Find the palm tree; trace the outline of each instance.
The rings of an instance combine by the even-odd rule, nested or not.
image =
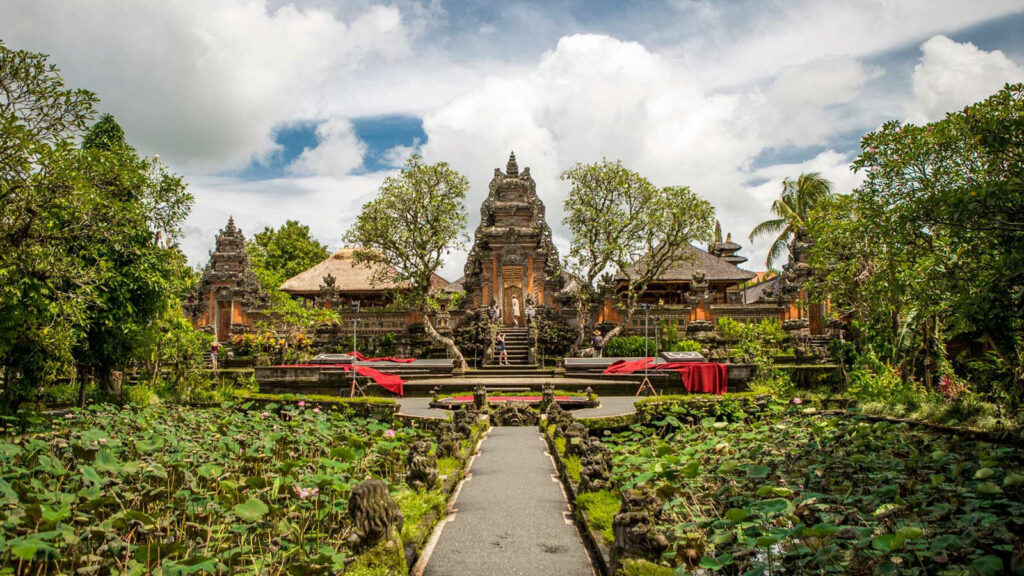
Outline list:
[[[760,237],[777,235],[769,250],[765,265],[771,270],[773,262],[779,259],[799,230],[805,228],[810,214],[815,206],[832,192],[832,183],[816,172],[803,173],[795,180],[788,178],[784,179],[781,197],[772,203],[771,212],[776,218],[765,221],[756,226],[749,236],[751,242]]]

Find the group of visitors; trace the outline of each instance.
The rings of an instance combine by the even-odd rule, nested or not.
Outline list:
[[[521,316],[525,318],[524,326],[531,324],[535,318],[536,312],[535,306],[528,297],[524,308],[522,307],[517,296],[513,295],[510,302],[513,326],[519,328]],[[492,301],[488,314],[491,321],[496,324],[500,324],[503,317],[503,312],[496,299]]]

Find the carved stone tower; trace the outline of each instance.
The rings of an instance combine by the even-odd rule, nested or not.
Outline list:
[[[226,227],[217,234],[215,250],[210,253],[210,259],[203,271],[200,282],[187,296],[184,305],[185,311],[197,328],[211,328],[219,341],[224,341],[230,335],[250,330],[256,319],[260,317],[269,303],[267,295],[263,292],[250,265],[243,233],[235,224],[233,218],[229,218]]]
[[[481,208],[481,221],[475,232],[473,245],[466,264],[464,286],[468,299],[475,307],[488,306],[497,301],[502,308],[504,322],[512,324],[511,302],[514,295],[519,299],[521,311],[528,295],[537,306],[557,306],[555,295],[563,286],[563,279],[558,275],[559,257],[551,238],[551,231],[545,220],[545,209],[536,192],[536,185],[527,167],[520,172],[513,152],[508,161],[505,173],[496,168],[489,188],[489,193]]]

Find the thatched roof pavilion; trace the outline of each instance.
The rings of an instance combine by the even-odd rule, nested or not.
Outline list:
[[[383,305],[390,301],[394,292],[406,289],[407,285],[391,281],[380,282],[375,285],[372,281],[375,268],[365,264],[357,264],[354,260],[355,248],[343,247],[323,261],[285,281],[281,286],[281,290],[293,296],[315,299],[321,295],[325,286],[325,279],[329,277],[333,279],[333,288],[340,297],[346,300],[362,300],[364,306]],[[450,283],[435,274],[432,284],[432,292],[444,289]]]

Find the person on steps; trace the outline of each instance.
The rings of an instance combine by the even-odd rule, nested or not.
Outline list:
[[[513,320],[515,327],[519,327],[520,311],[520,304],[517,296],[513,295],[511,300],[511,304]]]
[[[504,333],[499,333],[497,336],[497,341],[499,352],[499,365],[509,365]]]
[[[597,358],[602,357],[602,350],[604,345],[604,341],[599,330],[594,330],[592,340],[593,351],[593,357]]]

